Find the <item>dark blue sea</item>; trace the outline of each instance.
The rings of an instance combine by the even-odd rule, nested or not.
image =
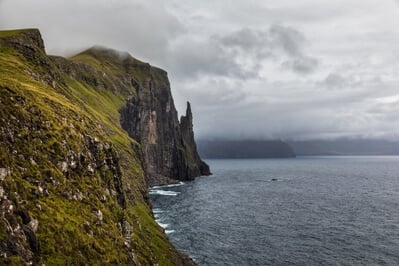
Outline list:
[[[170,239],[178,249],[188,254],[200,265],[399,265],[399,157],[329,157],[302,157],[291,159],[207,160],[214,175],[175,186],[152,188],[151,193],[156,219],[164,228]]]

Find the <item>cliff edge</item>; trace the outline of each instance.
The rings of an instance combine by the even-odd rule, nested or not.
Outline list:
[[[47,55],[40,33],[36,28],[26,30],[0,31],[0,264],[19,265],[23,264],[72,265],[80,264],[101,265],[195,265],[193,261],[176,250],[168,240],[162,228],[157,225],[151,211],[147,188],[149,183],[159,181],[148,177],[153,171],[174,179],[189,179],[206,172],[203,165],[198,166],[202,171],[187,171],[197,167],[192,158],[200,159],[182,150],[192,150],[193,142],[185,141],[177,119],[166,73],[134,58],[127,54],[96,47],[68,59]],[[171,161],[161,170],[159,161],[167,158]],[[182,165],[176,162],[182,158],[188,158]],[[192,131],[183,134],[192,137]],[[173,175],[183,169],[182,175]]]

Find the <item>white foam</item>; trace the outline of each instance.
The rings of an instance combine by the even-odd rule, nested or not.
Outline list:
[[[159,213],[163,213],[164,211],[159,208],[154,208],[153,211],[154,214]]]
[[[183,182],[178,182],[180,183],[166,185],[160,186],[154,186],[150,188],[151,190],[156,189],[162,188],[175,187],[185,185],[185,183]]]
[[[167,229],[165,228],[169,227],[169,224],[162,223],[158,221],[157,222],[162,228]]]
[[[165,230],[166,235],[167,234],[170,234],[175,232],[175,230]]]
[[[179,192],[164,190],[151,189],[148,194],[155,195],[172,196],[176,196],[181,193]]]

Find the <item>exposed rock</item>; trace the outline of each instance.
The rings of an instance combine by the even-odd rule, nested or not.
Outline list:
[[[37,219],[31,219],[31,220],[27,225],[35,234],[38,228],[39,224],[39,223]]]
[[[101,210],[97,210],[96,212],[95,210],[95,213],[97,217],[100,222],[103,221],[103,214]]]
[[[25,223],[25,225],[29,223],[32,219],[29,214],[27,210],[23,209],[19,209],[16,211],[16,215],[17,213],[21,218],[24,225]]]
[[[68,170],[68,163],[65,161],[61,161],[63,162],[59,162],[59,166],[61,171],[64,173],[66,173]]]
[[[211,175],[208,165],[202,161],[198,155],[194,138],[191,108],[189,102],[187,106],[186,116],[182,116],[180,124],[177,117],[177,112],[174,105],[169,83],[166,72],[156,68],[150,68],[148,71],[148,77],[143,84],[135,84],[137,91],[137,95],[129,98],[126,103],[125,107],[121,109],[121,122],[122,126],[130,135],[141,143],[145,159],[144,163],[146,168],[147,180],[149,186],[176,182],[172,180],[192,180],[199,175]]]
[[[30,246],[30,249],[36,256],[39,255],[40,251],[40,245],[34,232],[28,225],[24,225],[23,227],[23,231],[27,239]]]
[[[133,229],[129,222],[125,220],[123,223],[123,227],[122,230],[123,236],[125,239],[125,245],[128,247],[130,247],[132,235]]]
[[[81,201],[85,198],[84,197],[83,193],[78,190],[76,191],[78,192],[74,193],[75,194],[71,197],[75,200],[77,201]]]
[[[107,199],[105,195],[103,195],[100,197],[100,201],[104,203],[108,200]]]
[[[202,161],[197,151],[197,147],[194,136],[193,125],[193,118],[191,109],[191,105],[188,101],[187,103],[186,115],[181,117],[180,122],[181,130],[186,154],[185,158],[188,158],[188,161],[186,169],[183,168],[183,170],[187,176],[195,177],[201,175],[210,175],[211,173],[209,167],[206,163]]]
[[[3,181],[7,176],[11,174],[11,171],[9,169],[5,168],[0,168],[0,181]]]
[[[23,30],[18,34],[11,35],[7,38],[0,38],[0,45],[11,47],[21,54],[25,58],[29,61],[35,64],[40,64],[46,71],[41,73],[29,71],[29,75],[35,79],[41,82],[49,84],[51,86],[57,82],[61,84],[66,84],[61,77],[57,72],[53,70],[53,64],[50,59],[46,56],[45,51],[45,47],[40,33],[38,29],[27,29]]]
[[[35,29],[0,32],[0,130],[0,265],[39,265],[56,263],[98,265],[105,262],[111,265],[192,265],[171,244],[155,222],[147,222],[152,218],[143,168],[147,161],[138,139],[131,138],[121,127],[118,110],[124,99],[141,102],[139,110],[147,121],[141,125],[149,127],[139,134],[152,148],[149,154],[155,158],[152,167],[158,167],[161,159],[170,160],[164,164],[163,172],[169,166],[174,169],[164,173],[180,173],[176,169],[181,156],[185,155],[183,140],[165,72],[133,58],[129,55],[103,49],[91,49],[71,59],[46,56],[40,33]],[[132,240],[133,228],[131,224],[138,225],[137,232]],[[169,180],[160,170],[153,174]],[[123,237],[117,237],[120,231]]]

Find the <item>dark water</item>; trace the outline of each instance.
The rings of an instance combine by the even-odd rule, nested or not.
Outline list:
[[[296,159],[270,160],[207,160],[214,174],[180,186],[155,189],[151,192],[154,205],[154,212],[160,223],[164,225],[171,241],[181,250],[193,257],[199,265],[399,265],[399,157],[301,157]]]

